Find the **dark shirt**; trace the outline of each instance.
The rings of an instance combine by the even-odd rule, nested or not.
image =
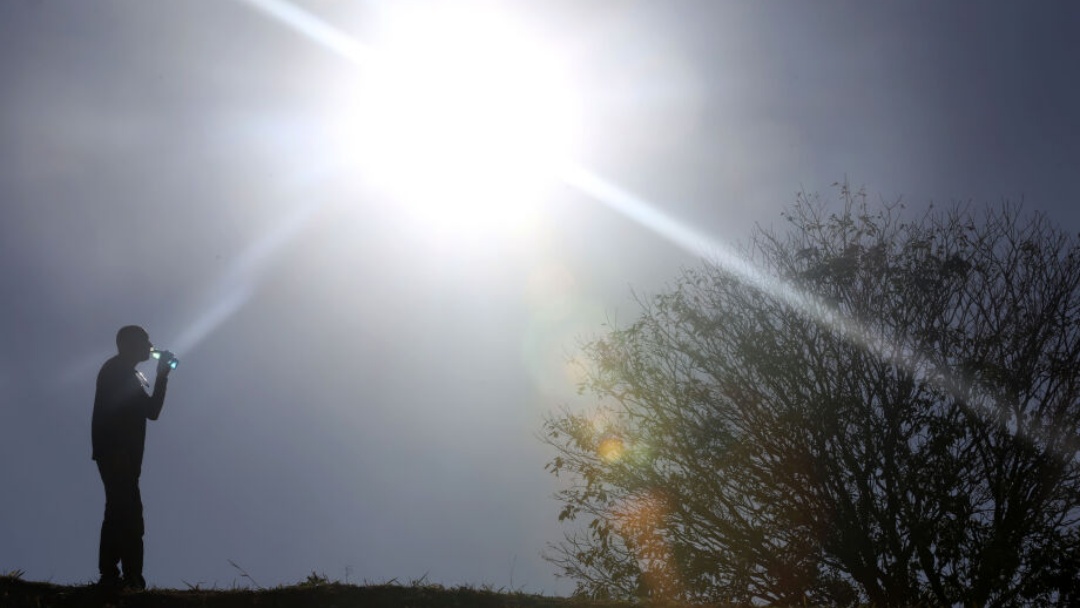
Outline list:
[[[147,419],[156,420],[160,414],[165,394],[166,380],[164,376],[159,375],[155,383],[153,395],[147,394],[142,375],[129,364],[125,364],[117,355],[104,363],[98,375],[92,420],[92,437],[93,459],[97,460],[120,456],[132,459],[131,463],[141,466],[143,455]]]

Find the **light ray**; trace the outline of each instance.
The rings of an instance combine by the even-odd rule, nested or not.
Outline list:
[[[348,35],[309,12],[286,0],[237,0],[276,20],[354,64],[361,66],[367,62],[370,54],[368,48]]]
[[[299,233],[317,207],[318,203],[309,203],[300,206],[276,224],[273,229],[246,248],[210,290],[207,304],[201,308],[195,318],[183,326],[169,346],[182,358],[193,350],[217,329],[236,314],[251,298],[274,256]],[[369,58],[368,48],[343,32],[287,0],[237,0],[322,46],[357,66],[363,66]]]
[[[695,256],[714,262],[735,276],[743,283],[767,293],[793,308],[799,310],[866,348],[874,347],[872,352],[880,352],[878,346],[886,343],[882,337],[844,317],[836,310],[821,300],[795,288],[785,281],[763,272],[726,244],[703,233],[664,212],[657,206],[581,167],[568,167],[564,172],[564,181],[595,200],[609,207]]]
[[[299,206],[283,218],[279,219],[272,229],[247,247],[216,282],[207,297],[209,303],[201,308],[194,320],[187,324],[167,346],[182,359],[242,308],[253,295],[276,254],[300,232],[318,207],[318,203],[308,203]]]
[[[700,256],[718,247],[712,239],[659,210],[656,206],[587,170],[577,166],[570,166],[563,170],[563,180],[569,185],[618,212],[642,226],[658,234],[692,255]]]

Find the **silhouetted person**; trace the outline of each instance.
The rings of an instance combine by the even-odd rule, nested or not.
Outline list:
[[[148,395],[149,383],[135,365],[150,358],[152,347],[147,331],[131,324],[120,329],[116,336],[118,354],[105,362],[98,374],[92,421],[93,458],[96,462],[104,485],[106,502],[99,547],[99,583],[102,587],[144,589],[146,584],[143,575],[143,509],[139,487],[147,419],[156,420],[162,410],[170,367],[164,356],[159,361],[152,394]],[[123,579],[120,572],[119,564],[123,566]]]

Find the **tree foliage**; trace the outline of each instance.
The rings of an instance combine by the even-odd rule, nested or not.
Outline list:
[[[837,213],[813,197],[800,197],[787,214],[787,232],[757,231],[742,253],[759,274],[717,263],[686,270],[666,292],[644,299],[640,319],[586,342],[587,375],[581,390],[597,400],[585,413],[566,410],[546,420],[544,439],[557,450],[547,469],[564,480],[559,519],[574,522],[547,555],[584,595],[603,598],[647,597],[735,604],[926,605],[1066,605],[1080,600],[1080,245],[1040,216],[1008,204],[997,207],[958,206],[908,221],[900,204],[870,205],[863,194],[841,186]]]

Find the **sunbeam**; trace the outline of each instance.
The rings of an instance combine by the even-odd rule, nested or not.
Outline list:
[[[356,40],[307,11],[286,0],[237,0],[276,20],[356,65],[362,65],[369,59],[369,50]]]
[[[307,223],[310,217],[319,206],[315,203],[308,203],[299,206],[278,221],[272,229],[246,248],[240,256],[232,262],[227,270],[217,281],[206,297],[206,303],[195,317],[181,329],[169,347],[182,357],[193,350],[244,306],[255,292],[262,277],[281,248],[294,239]]]
[[[819,299],[800,291],[781,279],[763,272],[726,244],[703,233],[664,212],[657,206],[582,167],[569,167],[562,174],[566,183],[658,235],[691,254],[717,264],[749,286],[767,293],[795,309],[799,310],[870,351],[883,356],[882,346],[888,342],[853,320],[845,317],[837,310]]]

